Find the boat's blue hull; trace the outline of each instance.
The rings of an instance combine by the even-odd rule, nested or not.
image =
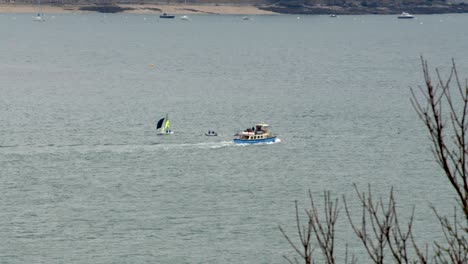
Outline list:
[[[266,143],[270,143],[275,142],[276,138],[276,137],[277,136],[263,139],[251,139],[247,140],[239,139],[234,139],[234,143],[237,144],[251,144]]]

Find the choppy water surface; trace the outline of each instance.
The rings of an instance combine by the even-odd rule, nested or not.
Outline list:
[[[242,21],[241,16],[193,15],[191,21],[159,20],[152,15],[55,14],[44,23],[33,22],[30,14],[0,14],[0,236],[0,263],[285,263],[282,255],[293,256],[293,252],[277,228],[279,224],[294,235],[294,199],[305,208],[309,188],[319,200],[325,189],[340,197],[343,193],[353,200],[353,183],[364,189],[371,183],[376,192],[387,192],[394,186],[403,217],[416,205],[419,239],[430,242],[438,229],[428,205],[432,203],[443,210],[453,204],[452,193],[433,160],[427,135],[409,102],[409,87],[423,84],[419,56],[424,54],[432,66],[447,71],[452,57],[456,59],[462,76],[468,77],[467,15],[442,15],[420,16],[415,20],[398,20],[393,16],[344,16],[336,18],[325,16],[255,16],[249,21]],[[251,126],[257,122],[268,122],[279,136],[281,143],[257,146],[234,146],[231,141],[235,131]],[[346,241],[362,262],[366,259],[347,223],[343,209],[338,229],[340,258]],[[156,136],[154,122],[168,112],[172,121],[174,136]],[[217,130],[219,137],[204,137],[208,129]]]

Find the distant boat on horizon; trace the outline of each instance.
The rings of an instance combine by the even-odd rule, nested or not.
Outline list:
[[[40,0],[38,0],[38,11],[37,15],[32,19],[35,21],[39,21],[43,22],[45,21],[45,17],[44,19],[42,12],[41,14],[41,4]]]
[[[164,13],[159,16],[160,18],[171,19],[175,18],[175,16],[174,15],[170,15],[166,13]]]
[[[398,19],[410,19],[415,18],[415,16],[411,14],[406,12],[402,12],[398,17]]]
[[[42,14],[41,13],[37,13],[37,15],[32,19],[35,21],[40,21],[44,22],[45,20]]]

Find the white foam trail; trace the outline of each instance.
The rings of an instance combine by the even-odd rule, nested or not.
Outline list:
[[[93,145],[56,145],[52,144],[46,145],[18,145],[4,146],[0,147],[0,153],[5,154],[13,154],[32,155],[39,154],[62,153],[67,153],[74,152],[83,154],[93,152],[109,152],[118,153],[143,152],[147,151],[150,152],[163,150],[166,151],[174,151],[190,149],[217,149],[225,147],[234,146],[233,141],[219,141],[217,142],[185,143],[161,143],[151,142],[147,144],[113,144],[109,143]]]

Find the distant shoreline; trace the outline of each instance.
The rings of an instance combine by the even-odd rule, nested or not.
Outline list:
[[[260,7],[261,9],[274,12],[286,14],[324,14],[347,15],[385,14],[399,14],[403,12],[408,12],[412,14],[432,14],[455,13],[468,13],[468,4],[435,4],[433,5],[416,5],[394,6],[376,6],[372,7],[368,6],[332,6],[318,5],[314,6],[300,5],[278,5],[266,7]]]
[[[92,12],[115,13],[140,14],[159,14],[163,13],[174,14],[216,14],[239,15],[299,14],[309,15],[320,14],[353,15],[378,14],[397,14],[403,11],[415,14],[431,14],[454,13],[468,13],[468,4],[450,5],[436,5],[430,6],[424,5],[416,6],[394,7],[390,6],[386,7],[341,6],[312,6],[298,5],[294,6],[280,5],[261,5],[257,6],[251,5],[207,4],[139,4],[118,4],[110,6],[86,5],[52,5],[42,4],[39,10],[38,5],[11,3],[0,3],[0,13],[35,13],[39,12],[46,13],[87,13]]]
[[[133,4],[119,4],[109,7],[117,7],[119,12],[109,12],[112,13],[143,14],[159,14],[163,13],[174,14],[221,14],[244,15],[254,15],[277,14],[275,11],[263,10],[255,6],[247,5],[204,5],[176,4],[170,5],[148,4],[143,5]],[[24,4],[0,4],[0,13],[36,13],[40,12],[45,13],[81,13],[98,12],[96,6],[90,5],[86,6],[82,5],[65,5],[61,6],[57,5],[48,5],[42,4],[39,10],[38,5]]]

